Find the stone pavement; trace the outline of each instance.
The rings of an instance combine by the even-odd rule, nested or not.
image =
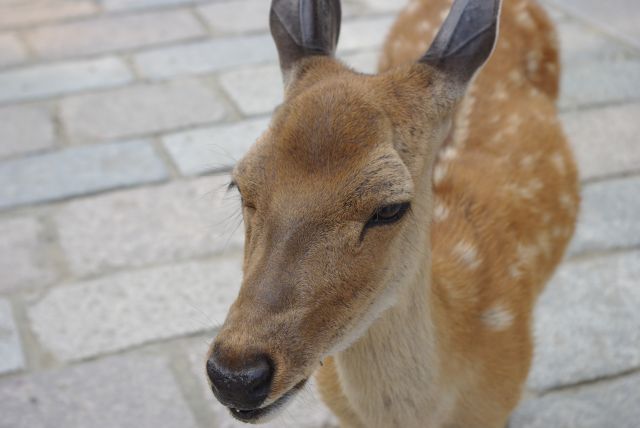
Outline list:
[[[267,32],[268,0],[0,0],[0,427],[228,428],[237,426],[213,400],[204,381],[204,352],[239,287],[242,237],[237,197],[225,195],[226,173],[266,125],[269,113],[282,97],[275,50]],[[581,168],[584,201],[578,232],[565,261],[539,303],[536,323],[537,350],[526,399],[511,420],[511,428],[640,427],[640,115],[640,4],[634,0],[548,0],[547,6],[559,28],[565,61],[561,113]],[[374,71],[378,49],[402,1],[382,0],[347,0],[339,56],[362,71]],[[311,389],[271,427],[325,427],[333,423]]]

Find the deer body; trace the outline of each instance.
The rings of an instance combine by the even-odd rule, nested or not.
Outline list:
[[[440,33],[435,34],[451,5],[445,0],[414,0],[400,16],[386,43],[378,76],[361,76],[331,58],[339,29],[339,2],[327,1],[329,9],[310,10],[312,1],[273,0],[271,29],[279,49],[286,89],[285,103],[276,111],[271,127],[233,173],[243,198],[247,232],[243,287],[212,349],[208,370],[214,392],[238,419],[252,422],[279,407],[315,372],[323,399],[338,417],[343,428],[504,427],[521,394],[532,356],[531,316],[535,300],[561,258],[573,231],[579,203],[576,169],[557,118],[558,60],[553,30],[544,12],[531,0],[505,0],[500,21],[501,32],[493,55],[469,85],[473,72],[488,58],[495,35],[496,0],[457,0]],[[257,384],[268,386],[258,400],[255,392]]]

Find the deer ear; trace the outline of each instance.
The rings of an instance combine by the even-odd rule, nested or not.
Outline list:
[[[465,87],[475,74],[491,55],[497,38],[501,0],[455,0],[447,17],[430,48],[420,61],[443,71],[457,83]]]
[[[341,18],[341,9],[340,0],[272,0],[270,15],[270,27],[272,36],[277,46],[282,72],[286,83],[292,69],[297,62],[308,56],[334,56],[340,30]]]

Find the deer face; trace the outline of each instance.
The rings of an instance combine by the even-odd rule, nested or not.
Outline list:
[[[243,285],[213,346],[207,367],[214,394],[240,420],[256,422],[283,405],[304,384],[325,356],[345,349],[361,337],[380,314],[394,304],[395,297],[405,278],[413,276],[423,261],[415,251],[424,247],[429,220],[431,165],[437,148],[447,135],[459,89],[443,71],[422,63],[374,77],[357,74],[331,58],[339,27],[339,5],[338,1],[316,2],[274,1],[272,7],[272,31],[279,49],[286,86],[285,102],[275,113],[270,127],[235,169],[232,177],[241,195],[246,230]],[[306,52],[310,47],[293,39],[304,39],[299,28],[314,29],[308,36],[315,46],[324,49],[328,55]],[[282,5],[301,11],[291,15],[279,13]]]

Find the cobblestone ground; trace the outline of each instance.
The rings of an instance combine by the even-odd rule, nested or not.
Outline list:
[[[224,195],[225,174],[265,126],[270,111],[282,96],[275,50],[266,29],[268,0],[0,0],[0,427],[228,428],[238,426],[215,404],[204,382],[203,359],[206,347],[238,288],[240,273],[237,201]],[[559,28],[565,61],[561,113],[581,168],[584,202],[578,232],[567,258],[543,296],[537,310],[537,351],[526,398],[510,422],[512,428],[637,427],[640,420],[640,119],[640,4],[635,0],[556,0],[546,4]],[[360,70],[373,71],[379,47],[401,3],[389,0],[352,0],[346,2],[340,56]],[[310,391],[271,427],[330,427],[331,419]]]

